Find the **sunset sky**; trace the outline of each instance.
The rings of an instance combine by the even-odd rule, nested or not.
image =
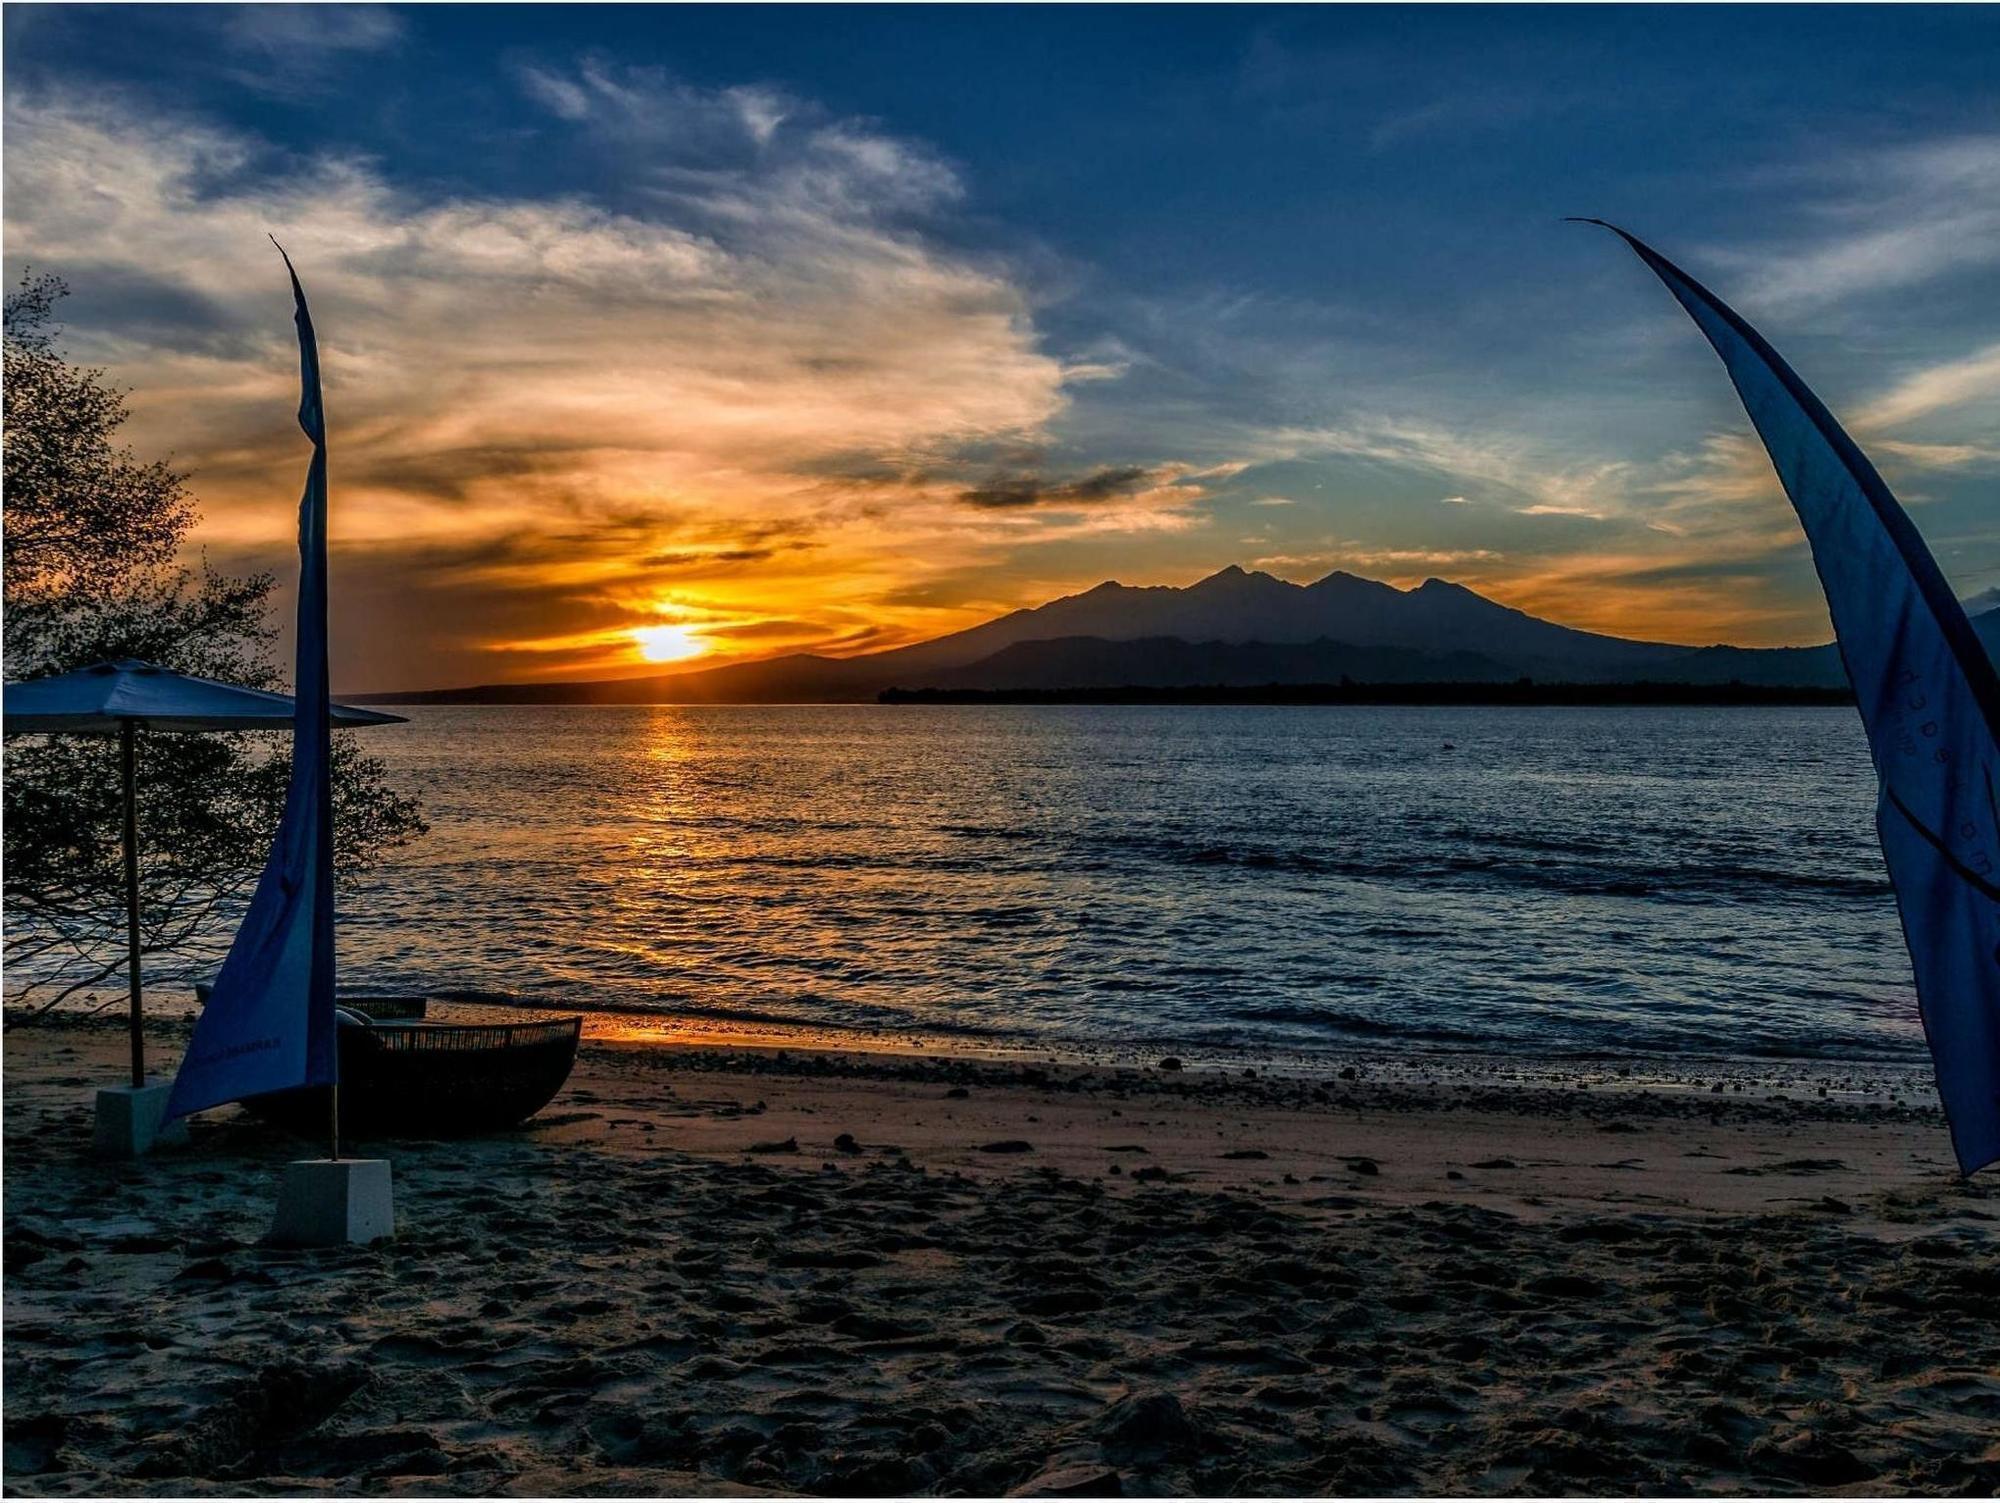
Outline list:
[[[2000,585],[2000,14],[1986,8],[1388,10],[138,7],[9,6],[5,10],[5,262],[67,279],[67,347],[131,389],[133,445],[190,469],[212,563],[290,570],[302,467],[288,289],[266,231],[286,243],[311,297],[326,361],[334,494],[336,684],[350,691],[639,672],[796,650],[846,653],[933,636],[1103,580],[1183,584],[1232,561],[1301,581],[1340,568],[1409,585],[1438,574],[1559,621],[1628,635],[1768,645],[1829,636],[1805,546],[1713,356],[1648,273],[1608,235],[1558,221],[1599,214],[1643,234],[1755,320],[1869,448],[1964,594]]]

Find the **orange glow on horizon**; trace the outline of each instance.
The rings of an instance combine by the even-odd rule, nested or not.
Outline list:
[[[972,600],[921,604],[871,599],[888,588],[882,578],[845,560],[817,559],[803,567],[770,569],[675,591],[671,602],[650,599],[629,604],[637,623],[568,634],[488,640],[484,647],[512,659],[496,677],[523,682],[634,677],[746,664],[798,653],[844,659],[929,640],[1088,589],[1100,576],[1032,579],[1013,590],[984,589]],[[1497,602],[1564,625],[1619,636],[1700,646],[1720,641],[1747,646],[1809,645],[1828,640],[1830,629],[1814,607],[1768,597],[1753,568],[1709,580],[1633,589],[1623,577],[1656,561],[1644,554],[1605,553],[1589,557],[1585,566],[1509,569],[1489,565],[1440,571]],[[1127,585],[1185,587],[1197,577],[1197,567],[1127,572]],[[1271,570],[1294,583],[1306,583],[1346,560],[1333,560]],[[1362,565],[1355,569],[1404,589],[1415,588],[1422,579]],[[683,619],[663,622],[657,612],[665,608]]]

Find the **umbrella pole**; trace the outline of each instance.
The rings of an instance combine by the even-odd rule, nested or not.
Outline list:
[[[132,1084],[137,1089],[145,1084],[142,1001],[136,771],[136,722],[128,718],[121,722],[121,755],[123,794],[123,857],[127,904],[128,976],[130,1007],[130,1037]]]

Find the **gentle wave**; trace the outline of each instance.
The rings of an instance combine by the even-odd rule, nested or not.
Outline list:
[[[430,805],[434,836],[343,894],[343,964],[357,984],[473,985],[736,1026],[790,1025],[924,1036],[1142,1044],[1182,1039],[1302,1047],[1340,1042],[1534,1052],[1903,1057],[1922,1047],[1895,915],[1872,831],[1873,780],[1852,711],[847,706],[427,709],[370,744]]]

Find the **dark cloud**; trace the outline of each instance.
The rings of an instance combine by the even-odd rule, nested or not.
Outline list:
[[[1649,566],[1613,568],[1603,571],[1603,578],[1622,587],[1656,588],[1696,584],[1710,584],[1743,591],[1748,596],[1762,595],[1774,599],[1770,586],[1775,576],[1791,567],[1803,568],[1807,560],[1803,535],[1795,548],[1788,545],[1759,560],[1735,561],[1705,557],[1677,560]]]
[[[251,327],[241,315],[175,279],[158,276],[143,268],[82,259],[65,263],[59,272],[72,288],[72,298],[59,307],[59,320],[76,322],[82,332],[78,353],[91,360],[99,353],[92,336],[115,330],[115,341],[125,346],[143,344],[178,354],[229,360],[258,358],[269,345],[268,330]]]
[[[825,455],[805,457],[795,464],[796,473],[808,478],[838,482],[852,488],[903,491],[921,488],[931,480],[932,472],[924,465],[904,460],[895,460],[872,451],[844,451]]]
[[[793,619],[778,619],[751,622],[704,625],[701,629],[703,636],[718,639],[752,641],[769,638],[784,639],[807,637],[825,630],[823,624]]]
[[[382,447],[359,447],[348,467],[348,478],[367,485],[389,487],[444,503],[461,504],[473,500],[480,487],[493,480],[520,482],[544,477],[556,484],[579,467],[577,460],[593,451],[590,445],[492,443],[446,447],[397,444],[391,434]]]
[[[1153,473],[1142,466],[1106,467],[1074,481],[1055,483],[1037,475],[996,476],[983,485],[960,493],[960,500],[975,507],[998,510],[1045,506],[1098,504],[1130,495],[1144,486]]]
[[[331,560],[333,673],[337,692],[353,693],[491,682],[522,675],[524,665],[545,675],[550,671],[508,644],[625,628],[632,612],[599,592],[555,589],[531,571],[504,567],[530,555],[504,541],[473,545],[335,546]],[[270,568],[279,578],[270,619],[279,632],[274,655],[289,665],[297,556],[293,550],[209,549],[209,561],[231,573]],[[573,647],[550,655],[577,657]],[[569,676],[592,676],[593,668]]]
[[[813,651],[839,653],[852,652],[879,645],[894,645],[907,638],[909,634],[884,625],[864,625],[845,632],[815,647]]]
[[[780,550],[770,547],[754,547],[704,551],[696,550],[666,551],[647,556],[642,562],[646,567],[660,569],[695,567],[716,564],[756,562],[773,558]]]

